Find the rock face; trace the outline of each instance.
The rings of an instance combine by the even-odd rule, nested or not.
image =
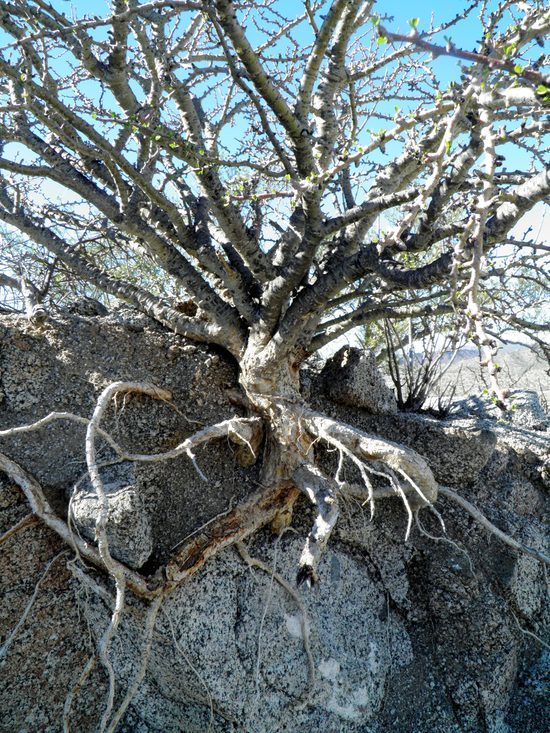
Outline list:
[[[546,414],[542,407],[539,397],[536,392],[529,390],[512,392],[511,396],[512,412],[512,419],[514,424],[530,430],[546,431],[550,423]]]
[[[150,557],[153,550],[153,541],[151,519],[142,495],[135,484],[128,484],[123,473],[111,471],[115,480],[109,482],[104,476],[103,485],[108,504],[107,536],[111,554],[132,568],[138,569],[143,566]],[[86,489],[73,492],[70,504],[71,518],[75,527],[86,538],[93,541],[95,536],[95,525],[100,503],[94,490]]]
[[[398,498],[379,503],[372,522],[366,509],[343,495],[340,518],[320,568],[320,583],[311,589],[294,590],[295,568],[314,515],[305,498],[297,503],[292,528],[277,539],[265,528],[247,544],[248,554],[264,563],[251,568],[234,547],[221,552],[169,596],[156,622],[148,667],[134,700],[116,730],[120,733],[304,733],[315,730],[331,733],[539,733],[548,730],[543,681],[549,664],[537,639],[549,628],[543,570],[536,560],[509,550],[446,499],[437,503],[448,532],[444,540],[436,517],[425,511],[407,544],[404,540],[406,517]],[[174,392],[172,405],[132,396],[109,410],[104,427],[130,451],[168,450],[201,426],[236,414],[228,396],[237,383],[234,368],[217,354],[159,330],[144,318],[69,316],[38,332],[21,319],[7,317],[0,320],[0,429],[35,420],[54,409],[90,416],[98,394],[111,380],[149,380]],[[0,733],[57,733],[62,731],[63,702],[107,625],[113,605],[113,584],[99,573],[76,563],[57,536],[42,525],[30,523],[0,544]],[[548,432],[465,417],[440,422],[409,414],[355,411],[340,391],[330,393],[345,404],[326,401],[314,381],[311,395],[314,406],[371,432],[411,446],[428,458],[438,482],[454,487],[502,529],[531,547],[544,548],[544,462],[548,460]],[[239,467],[229,446],[221,442],[197,452],[197,461],[209,480],[202,481],[186,458],[163,464],[110,466],[102,470],[111,508],[108,529],[112,553],[145,573],[154,573],[176,544],[255,489],[258,469]],[[70,496],[75,530],[92,541],[95,499],[84,479],[83,429],[60,421],[41,432],[0,441],[0,448],[39,479],[60,515],[66,515]],[[130,595],[109,655],[117,678],[116,706],[137,675],[143,655],[146,605]],[[76,697],[71,712],[71,730],[87,733],[97,730],[107,697],[108,677],[99,665]],[[20,491],[0,473],[0,536],[30,512]],[[100,445],[103,462],[111,458],[106,445]],[[292,594],[278,579],[289,582]]]
[[[328,360],[321,374],[322,385],[325,394],[333,401],[356,408],[360,408],[372,413],[395,413],[397,409],[396,402],[392,392],[385,383],[376,365],[374,354],[368,350],[361,350],[348,346],[344,346],[335,355]]]
[[[535,431],[545,432],[550,425],[550,421],[541,404],[538,394],[532,390],[513,390],[509,395],[510,409],[505,415],[501,417],[498,407],[485,397],[469,397],[455,403],[453,413],[457,415],[464,415],[475,416],[482,419],[495,419],[499,416],[507,422],[520,428]]]

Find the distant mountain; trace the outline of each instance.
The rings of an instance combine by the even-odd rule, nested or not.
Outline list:
[[[500,351],[496,361],[501,368],[499,375],[499,382],[503,388],[511,390],[535,390],[545,402],[550,404],[550,381],[549,370],[550,366],[546,361],[528,348],[518,345],[513,348]],[[487,368],[481,367],[478,352],[470,348],[465,348],[458,353],[454,362],[443,377],[440,384],[435,387],[435,396],[451,386],[455,388],[455,399],[475,395],[482,394],[488,383],[488,377]]]

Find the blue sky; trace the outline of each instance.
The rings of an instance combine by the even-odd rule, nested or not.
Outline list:
[[[383,16],[392,16],[393,20],[385,21],[390,31],[407,33],[411,30],[407,20],[413,17],[419,18],[418,31],[426,30],[432,21],[437,26],[450,20],[471,4],[466,0],[436,3],[432,0],[417,0],[413,3],[400,0],[379,0],[373,7],[374,12]],[[109,0],[51,0],[54,7],[69,17],[79,18],[94,15],[103,16],[109,14],[110,6]],[[457,46],[469,50],[475,50],[481,35],[478,14],[477,8],[447,32]],[[445,84],[452,79],[458,77],[460,72],[459,62],[455,59],[447,57],[441,57],[432,62],[437,74]],[[289,18],[303,12],[303,3],[295,0],[278,0],[277,7],[281,13]],[[302,31],[297,31],[297,35],[303,32],[304,42],[309,34],[305,26]],[[497,5],[496,0],[488,0],[488,10]],[[261,0],[254,3],[242,3],[242,5],[262,6]],[[249,27],[248,32],[253,40],[253,29]],[[437,41],[444,43],[441,36]],[[330,6],[327,0],[326,7]]]
[[[408,21],[411,17],[419,17],[418,31],[422,32],[433,21],[435,26],[451,19],[468,5],[468,1],[434,3],[433,0],[417,0],[413,3],[400,0],[382,0],[374,6],[374,11],[382,15],[393,16],[393,20],[384,21],[390,31],[407,33],[411,30]],[[68,17],[81,18],[85,16],[104,16],[110,13],[110,3],[105,0],[53,0],[53,5]],[[469,50],[475,49],[480,38],[480,24],[477,9],[445,34],[451,36],[456,46]],[[514,234],[520,237],[529,225],[540,240],[548,237],[550,220],[550,216],[544,217],[544,206],[539,203],[516,228]],[[431,63],[444,87],[452,79],[460,76],[460,63],[454,58],[440,57]],[[291,17],[302,11],[303,3],[296,0],[278,0],[278,7],[284,15]],[[523,156],[518,151],[508,157],[507,165],[520,167]],[[49,195],[57,197],[61,192],[51,184],[46,184]],[[305,25],[304,30],[296,31],[297,39],[302,34],[306,44],[309,34]],[[495,0],[488,0],[489,7],[497,5]],[[248,4],[261,7],[261,0]],[[66,197],[66,191],[61,194]]]
[[[449,20],[464,9],[469,4],[463,0],[450,2],[435,3],[431,0],[417,0],[413,3],[400,0],[381,0],[375,4],[374,9],[376,13],[393,16],[395,20],[387,25],[392,30],[406,32],[410,30],[407,20],[414,16],[420,18],[419,31],[429,25],[432,14],[436,25]],[[98,15],[103,16],[109,12],[109,2],[105,0],[52,0],[53,6],[68,17],[73,16],[77,17]],[[479,22],[475,10],[466,20],[462,21],[453,31],[453,39],[457,45],[462,45],[467,48],[472,48],[479,35]],[[303,3],[296,0],[279,0],[278,7],[282,13],[288,17],[294,16],[299,12],[303,12]],[[261,0],[254,3],[241,3],[262,6]],[[447,64],[447,60],[441,59],[443,67]],[[489,5],[496,5],[495,0],[490,0]]]
[[[418,30],[421,32],[429,27],[431,22],[436,26],[448,21],[464,11],[471,3],[467,0],[437,3],[432,0],[417,0],[413,3],[400,0],[380,0],[372,7],[374,12],[384,17],[391,16],[391,20],[384,21],[390,31],[407,33],[411,30],[407,20],[413,17],[419,18]],[[465,19],[461,20],[444,34],[434,39],[444,45],[443,35],[448,35],[458,47],[468,50],[475,50],[481,37],[479,14],[479,9],[475,8]],[[106,0],[51,0],[54,7],[69,17],[81,18],[85,16],[104,16],[110,13],[110,2]],[[429,62],[445,87],[450,80],[460,77],[460,62],[453,58],[443,56]],[[277,9],[285,16],[291,18],[303,12],[303,2],[292,0],[278,0]],[[310,39],[309,27],[305,24],[293,32],[297,39],[302,35],[306,44]],[[246,29],[252,41],[258,36],[252,25]],[[253,3],[242,2],[243,6],[262,6],[261,0],[257,0]],[[498,5],[497,0],[487,0],[488,10]],[[516,13],[521,17],[522,13],[516,9]],[[327,0],[325,8],[331,3]]]
[[[436,26],[453,18],[470,4],[467,0],[435,3],[431,0],[417,0],[413,3],[400,0],[381,0],[374,5],[373,10],[384,17],[384,23],[389,30],[406,33],[410,31],[409,19],[416,16],[419,20],[418,29],[421,32],[429,27],[432,22]],[[102,17],[110,14],[110,2],[106,0],[53,0],[53,5],[68,17],[81,18],[85,16],[90,17],[96,15]],[[471,50],[476,47],[481,35],[477,8],[467,16],[446,32],[458,47]],[[460,64],[457,59],[443,56],[429,62],[440,80],[442,87],[446,87],[449,81],[460,77]],[[501,146],[500,151],[506,153],[507,165],[511,168],[520,168],[524,160],[524,156],[514,145]],[[284,16],[291,17],[303,12],[303,3],[295,0],[278,0],[277,8]],[[305,24],[294,32],[295,38],[299,39],[303,36],[305,45],[310,39],[310,29]],[[261,31],[254,32],[254,27],[251,23],[247,29],[253,42],[261,37]],[[395,102],[389,98],[387,114],[393,115]],[[261,0],[254,3],[242,3],[244,5],[261,7]],[[373,129],[386,125],[382,121],[378,124],[373,120]],[[497,4],[496,0],[488,0],[489,8]],[[102,101],[109,106],[109,94]],[[232,134],[238,137],[238,131],[234,127]],[[365,133],[367,143],[370,139],[369,133]],[[117,105],[113,100],[112,106],[116,111]],[[403,112],[407,111],[400,102]],[[363,145],[366,140],[359,140]],[[326,7],[331,3],[327,0]],[[386,20],[385,16],[392,16]]]
[[[410,32],[409,19],[416,16],[419,20],[418,29],[421,32],[429,27],[432,22],[437,25],[450,20],[463,11],[469,4],[468,0],[434,3],[434,0],[417,0],[413,3],[400,0],[381,0],[374,5],[373,10],[384,18],[384,22],[389,30],[406,33]],[[110,15],[110,2],[106,0],[53,0],[53,5],[67,16],[77,18]],[[457,46],[469,50],[475,49],[481,35],[477,7],[463,20],[446,32]],[[429,60],[429,64],[434,70],[444,89],[452,79],[458,79],[460,75],[460,63],[457,59],[441,56],[434,60]],[[291,17],[303,12],[303,3],[295,0],[278,0],[276,7],[284,16]],[[524,156],[513,146],[507,146],[501,151],[506,154],[508,165],[514,168],[520,167]],[[304,45],[310,40],[311,32],[306,22],[292,33],[296,39],[304,38]],[[247,29],[253,43],[264,36],[261,31],[255,31],[252,23]],[[393,116],[395,102],[389,98],[386,114]],[[241,3],[245,6],[262,6],[261,0],[257,0],[253,3]],[[373,129],[388,126],[373,120]],[[497,0],[487,0],[489,9],[497,4]],[[407,112],[407,103],[398,102],[403,112]],[[109,107],[109,96],[107,93],[102,100]],[[363,145],[371,139],[367,133],[366,138],[359,141]],[[116,111],[118,105],[113,101],[111,106]],[[439,42],[444,43],[444,39],[440,37]],[[325,8],[331,3],[327,0]]]

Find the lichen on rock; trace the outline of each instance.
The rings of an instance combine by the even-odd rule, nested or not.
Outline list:
[[[448,531],[445,539],[436,516],[422,513],[423,535],[416,527],[404,545],[405,516],[399,499],[377,504],[374,519],[355,497],[343,495],[341,517],[319,569],[320,585],[299,591],[302,605],[276,580],[279,575],[293,588],[296,563],[312,522],[312,508],[299,498],[291,527],[277,540],[266,526],[250,540],[246,550],[268,568],[249,567],[231,546],[218,554],[170,595],[156,621],[150,660],[142,684],[118,728],[118,733],[203,733],[212,721],[213,733],[305,733],[313,729],[351,733],[402,731],[449,733],[500,731],[546,733],[544,702],[530,680],[542,674],[540,637],[549,623],[542,568],[536,559],[511,552],[444,497],[437,505]],[[2,380],[6,398],[0,406],[0,425],[5,428],[42,417],[54,407],[90,416],[98,393],[113,379],[148,379],[173,391],[172,405],[131,396],[112,405],[104,425],[124,447],[150,451],[171,448],[200,426],[235,414],[236,370],[218,354],[156,329],[131,330],[111,318],[71,316],[52,320],[41,337],[29,332],[24,318],[2,318]],[[547,455],[543,433],[470,418],[439,420],[403,413],[378,414],[329,401],[314,388],[315,407],[377,434],[413,447],[428,460],[439,482],[448,484],[484,509],[496,524],[531,546],[544,549],[544,494],[540,470]],[[108,624],[113,604],[113,584],[100,572],[73,562],[69,554],[57,558],[40,586],[33,608],[0,665],[0,733],[22,730],[58,733],[65,697]],[[197,451],[197,461],[208,480],[202,481],[186,456],[158,464],[106,466],[101,472],[112,511],[107,528],[112,554],[153,577],[177,543],[190,534],[208,534],[210,522],[257,489],[257,468],[239,466],[232,446],[224,440]],[[2,448],[40,480],[59,516],[66,516],[71,495],[77,529],[93,543],[95,503],[85,480],[82,427],[55,423],[42,432],[2,440]],[[0,631],[3,642],[14,629],[47,562],[64,550],[56,534],[38,524],[20,530],[2,545]],[[127,607],[109,654],[122,695],[141,664],[147,603],[129,595]],[[71,715],[75,731],[95,732],[107,691],[104,672],[98,670],[79,693]],[[30,512],[19,490],[4,479],[0,484],[0,535]],[[304,629],[308,630],[315,679],[310,676]],[[335,453],[319,451],[319,460],[331,469]],[[101,444],[103,461],[113,459],[107,445]]]

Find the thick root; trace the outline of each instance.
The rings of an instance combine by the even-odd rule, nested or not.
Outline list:
[[[415,451],[402,445],[370,435],[358,429],[335,420],[309,409],[305,409],[300,414],[303,423],[308,431],[316,437],[339,449],[343,446],[347,452],[363,462],[381,462],[403,479],[402,487],[406,494],[411,494],[409,500],[413,508],[434,503],[437,499],[438,486],[426,460]]]
[[[71,532],[66,522],[57,516],[48,503],[41,485],[29,474],[16,463],[0,452],[0,468],[13,482],[19,486],[25,495],[35,515],[51,529],[57,533],[74,552],[98,567],[105,569],[102,559],[96,547],[86,542]],[[113,560],[118,569],[124,573],[128,586],[133,592],[142,597],[149,598],[155,597],[159,591],[154,585],[149,585],[146,579],[123,564]]]
[[[317,569],[320,561],[338,517],[338,508],[335,482],[328,479],[313,465],[302,465],[294,472],[294,479],[301,490],[319,510],[314,524],[306,541],[299,563],[297,578],[298,586],[305,582],[311,586],[318,580]]]
[[[167,589],[172,590],[198,570],[208,558],[212,557],[224,548],[243,540],[272,521],[288,504],[294,501],[299,492],[292,483],[288,482],[277,487],[269,487],[249,498],[246,502],[224,514],[218,521],[208,525],[205,530],[181,546],[165,567],[166,585]]]
[[[99,500],[96,528],[97,547],[80,539],[51,508],[39,483],[10,458],[0,452],[0,467],[24,492],[32,512],[0,537],[0,546],[18,532],[40,520],[56,532],[75,553],[108,573],[115,582],[116,595],[110,622],[97,647],[66,700],[63,721],[64,731],[69,731],[71,703],[97,663],[101,662],[109,675],[109,691],[99,730],[114,732],[145,674],[151,649],[155,620],[165,598],[209,559],[226,547],[234,544],[249,565],[268,570],[260,561],[250,557],[241,541],[278,518],[286,516],[301,491],[317,507],[317,515],[300,558],[297,582],[312,584],[318,580],[318,568],[338,517],[338,493],[351,493],[370,505],[372,514],[376,499],[398,495],[402,500],[408,515],[407,540],[415,513],[422,507],[433,507],[439,492],[457,503],[491,532],[512,547],[550,564],[547,556],[514,540],[493,525],[477,509],[451,489],[438,486],[426,460],[412,449],[371,435],[312,410],[300,403],[285,400],[282,407],[272,410],[271,452],[264,450],[265,475],[272,479],[239,507],[232,507],[211,520],[185,540],[162,570],[152,578],[145,578],[111,556],[107,539],[108,507],[101,476],[102,465],[96,460],[96,441],[103,440],[117,457],[112,461],[159,462],[187,455],[202,478],[208,480],[197,466],[194,451],[198,446],[216,439],[227,438],[237,444],[244,464],[256,461],[263,434],[262,418],[232,418],[199,430],[170,451],[156,454],[133,454],[123,449],[101,426],[102,419],[113,397],[122,392],[137,392],[168,401],[170,394],[150,384],[115,382],[101,393],[91,420],[68,413],[53,413],[35,423],[0,432],[1,439],[40,429],[57,420],[70,420],[86,426],[86,455],[88,474]],[[115,675],[109,656],[109,648],[125,608],[126,589],[152,602],[147,617],[144,637],[143,662],[119,707],[115,708]],[[319,441],[336,450],[340,458],[334,477],[326,477],[314,464],[314,445]],[[343,478],[343,467],[346,460],[359,472],[361,484],[349,484]],[[31,607],[42,578],[22,619],[0,652],[5,654]],[[307,627],[303,635],[313,684],[314,672]],[[303,611],[299,596],[284,579],[273,573],[273,577],[296,599]],[[388,487],[380,487],[372,476],[384,477]]]
[[[262,434],[260,418],[232,418],[198,431],[172,450],[161,454],[131,454],[120,447],[110,435],[101,428],[101,421],[113,397],[120,393],[142,393],[164,401],[172,398],[170,393],[153,385],[130,382],[115,382],[107,387],[99,396],[92,418],[88,420],[71,413],[53,413],[34,423],[0,432],[0,438],[7,438],[40,429],[57,420],[68,420],[86,425],[86,459],[89,478],[98,497],[99,505],[95,528],[97,548],[72,533],[70,526],[52,510],[39,483],[15,462],[0,452],[0,467],[23,491],[33,512],[1,537],[0,543],[5,542],[19,530],[40,520],[53,530],[80,556],[106,571],[115,581],[116,595],[110,621],[93,654],[67,698],[64,706],[63,729],[66,733],[70,730],[70,716],[72,701],[99,661],[107,671],[109,682],[107,698],[98,729],[101,733],[114,730],[134,695],[145,673],[151,646],[155,619],[163,599],[179,582],[168,574],[165,583],[158,574],[152,581],[145,578],[111,556],[107,535],[108,505],[101,475],[102,464],[97,462],[96,443],[98,438],[103,439],[117,455],[117,459],[108,463],[127,461],[144,462],[164,461],[186,454],[203,480],[208,481],[197,465],[193,451],[198,446],[212,440],[227,437],[238,445],[244,462],[250,464],[255,461]],[[125,609],[125,596],[127,587],[140,596],[152,600],[151,609],[147,619],[146,640],[143,665],[118,709],[113,711],[116,691],[115,673],[109,657],[110,644],[116,633]],[[265,521],[260,511],[256,521],[248,524],[248,530],[239,532],[239,540],[271,519],[271,513]],[[187,577],[203,563],[197,561],[190,567],[186,567],[182,577]],[[213,549],[203,551],[204,560],[220,548],[215,542]],[[226,543],[234,541],[230,530]],[[0,651],[6,653],[9,644]],[[197,539],[192,544],[196,551]],[[275,501],[276,511],[280,508]],[[15,636],[17,628],[9,641]]]
[[[317,578],[317,570],[320,560],[338,516],[337,492],[351,488],[340,476],[346,458],[359,470],[363,485],[359,489],[362,494],[366,492],[372,518],[375,499],[390,495],[397,495],[402,499],[408,518],[405,540],[409,537],[413,521],[414,511],[423,506],[431,506],[437,499],[437,484],[425,459],[413,450],[401,445],[375,437],[302,406],[296,413],[296,418],[305,431],[312,437],[312,441],[319,440],[338,451],[340,457],[336,474],[332,480],[328,478],[307,460],[292,474],[296,484],[318,508],[318,514],[313,527],[308,537],[299,563],[298,582],[314,583]],[[370,476],[383,477],[390,484],[390,490],[381,492],[373,486]]]

